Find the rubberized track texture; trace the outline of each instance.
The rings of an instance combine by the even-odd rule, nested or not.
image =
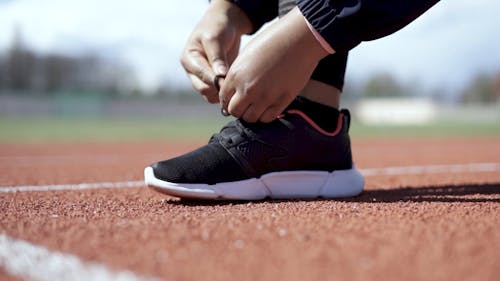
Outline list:
[[[500,139],[459,139],[354,141],[353,146],[355,163],[366,178],[366,190],[358,197],[335,200],[268,200],[252,202],[216,201],[188,201],[166,196],[147,188],[142,184],[143,168],[152,162],[181,154],[201,144],[197,142],[70,144],[0,144],[0,197],[0,280],[498,280],[500,252]]]

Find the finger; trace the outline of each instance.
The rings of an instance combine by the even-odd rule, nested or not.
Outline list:
[[[222,82],[224,81],[225,76],[223,75],[215,75],[213,79],[213,84],[215,88],[217,91],[218,92],[220,91]]]
[[[262,108],[257,105],[253,104],[250,104],[245,111],[242,116],[242,119],[246,121],[246,122],[253,123],[258,122],[265,108]]]
[[[292,101],[294,97],[290,95],[282,94],[281,96],[277,98],[275,102],[268,106],[261,115],[259,119],[259,121],[264,122],[262,123],[267,123],[271,122],[276,119],[279,115],[283,113],[286,108]]]
[[[224,97],[226,96],[220,96],[219,94],[219,102],[221,106],[221,113],[226,116],[227,116],[231,115],[228,108],[231,98],[234,94],[234,93],[228,98]]]
[[[197,77],[207,85],[212,85],[212,80],[215,74],[214,74],[208,61],[206,57],[197,51],[186,51],[181,58],[181,63],[184,68],[188,74],[191,74]]]
[[[208,85],[201,80],[196,76],[192,74],[188,74],[194,88],[210,103],[217,103],[219,102],[219,98],[218,93],[213,85]]]
[[[229,104],[233,96],[235,95],[236,91],[232,84],[232,83],[224,78],[220,78],[219,81],[219,85],[220,83],[221,87],[218,94],[219,94],[219,100],[223,114],[230,114],[229,109]]]
[[[227,111],[232,115],[237,118],[241,118],[250,104],[248,100],[243,97],[244,96],[237,92],[230,97],[229,102],[227,107]]]
[[[283,106],[269,106],[260,116],[259,121],[263,122],[264,123],[269,123],[273,121],[283,112],[284,108],[281,107]]]
[[[207,56],[208,61],[210,64],[213,71],[216,75],[227,75],[227,60],[226,53],[219,39],[215,37],[213,38],[207,38],[202,42]]]
[[[221,114],[224,116],[229,116],[230,114],[228,113],[226,108],[227,108],[228,101],[223,97],[222,98],[220,92],[221,88],[221,84],[223,83],[225,76],[221,75],[216,75],[214,78],[214,79],[213,83],[218,93],[218,97],[221,108]]]

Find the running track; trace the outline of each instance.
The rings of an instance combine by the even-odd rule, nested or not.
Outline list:
[[[461,140],[365,140],[354,143],[355,161],[367,178],[367,190],[359,197],[347,200],[233,202],[204,202],[182,201],[155,193],[141,185],[142,167],[154,161],[182,153],[201,144],[174,142],[165,143],[37,144],[0,144],[0,280],[305,280],[365,280],[369,279],[410,280],[495,280],[500,274],[498,263],[500,257],[500,139],[472,139]]]

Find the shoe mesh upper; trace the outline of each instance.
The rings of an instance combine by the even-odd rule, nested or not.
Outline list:
[[[267,173],[279,171],[304,170],[327,171],[349,169],[353,166],[348,131],[349,115],[344,113],[343,129],[335,136],[327,136],[317,131],[304,118],[294,114],[286,114],[271,123],[247,123],[241,120],[234,120],[227,124],[219,133],[212,136],[208,144],[184,155],[152,165],[156,177],[169,182],[180,183],[202,183],[211,184],[242,180],[260,176]]]

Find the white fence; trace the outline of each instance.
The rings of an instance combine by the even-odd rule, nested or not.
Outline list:
[[[430,99],[422,98],[382,98],[378,99],[364,99],[353,106],[353,117],[364,124],[371,125],[423,125],[438,121],[471,122],[493,122],[498,121],[500,124],[500,104],[484,105],[460,105],[446,106],[437,104]]]

